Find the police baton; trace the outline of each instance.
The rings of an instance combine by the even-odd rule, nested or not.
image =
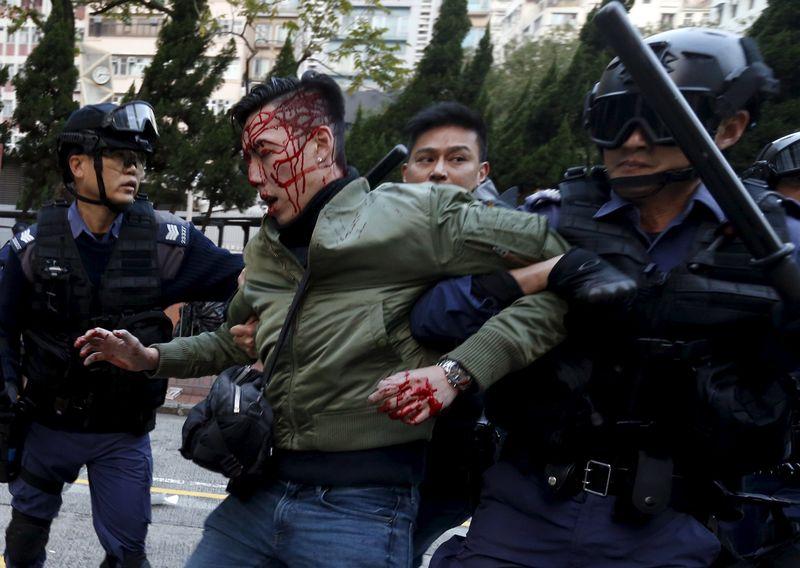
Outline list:
[[[398,144],[391,150],[364,176],[368,181],[370,189],[374,189],[386,176],[408,156],[408,150],[404,145]]]
[[[626,11],[618,2],[612,1],[598,11],[595,17],[596,24],[608,43],[612,47],[639,88],[642,96],[668,127],[676,141],[723,210],[753,258],[752,262],[763,268],[770,282],[785,302],[800,306],[800,267],[792,260],[793,244],[782,243],[694,113],[677,87],[670,79],[652,49],[644,43],[639,33],[629,21]]]

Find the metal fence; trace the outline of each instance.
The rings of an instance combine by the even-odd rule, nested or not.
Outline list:
[[[235,252],[241,252],[253,234],[253,230],[258,228],[261,223],[261,218],[240,216],[236,217],[212,216],[209,220],[205,233],[207,237],[219,246]],[[35,222],[36,212],[24,212],[16,210],[0,210],[0,245],[11,239],[12,234],[11,229],[16,222],[21,221],[29,223]],[[199,230],[205,220],[205,215],[197,215],[191,219]]]

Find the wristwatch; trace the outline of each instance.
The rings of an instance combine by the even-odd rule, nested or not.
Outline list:
[[[469,373],[459,362],[448,358],[443,358],[435,364],[444,370],[446,379],[456,389],[463,392],[469,389],[474,383],[473,377]]]

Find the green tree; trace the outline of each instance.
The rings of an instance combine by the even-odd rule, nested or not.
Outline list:
[[[204,122],[197,138],[196,154],[206,158],[196,180],[194,190],[208,200],[208,207],[203,225],[204,230],[214,209],[221,206],[225,209],[233,208],[244,209],[254,203],[254,192],[243,170],[244,165],[239,156],[231,152],[238,142],[237,137],[226,114],[208,117]]]
[[[491,41],[491,33],[490,26],[487,25],[486,29],[473,56],[465,68],[460,84],[460,90],[458,99],[464,104],[470,107],[479,108],[478,103],[480,96],[483,92],[486,78],[490,71],[493,61],[493,45]]]
[[[356,90],[369,80],[384,89],[397,89],[407,74],[397,53],[399,47],[388,43],[384,38],[386,28],[378,28],[371,24],[371,16],[377,11],[385,10],[379,0],[365,0],[356,6],[351,0],[306,0],[298,2],[295,17],[288,21],[279,18],[282,1],[278,0],[228,0],[235,13],[235,19],[243,22],[238,28],[221,31],[213,21],[208,24],[219,32],[238,36],[249,52],[243,78],[245,85],[250,86],[249,64],[257,52],[252,37],[256,24],[266,20],[272,20],[273,24],[285,27],[293,37],[293,51],[296,58],[296,68],[308,61],[317,61],[324,65],[348,59],[353,63],[354,72],[350,79],[349,90]]]
[[[607,47],[600,31],[593,23],[594,10],[580,31],[574,54],[566,70],[555,79],[553,74],[558,68],[557,62],[550,61],[547,75],[529,98],[530,106],[526,109],[521,109],[519,116],[525,116],[524,120],[505,122],[509,129],[522,128],[520,135],[508,135],[507,139],[513,142],[511,146],[495,148],[497,153],[510,153],[511,159],[518,158],[517,166],[503,172],[495,168],[501,189],[512,184],[524,183],[540,187],[556,183],[561,174],[553,175],[553,169],[571,166],[589,165],[598,160],[597,152],[583,129],[582,111],[585,95],[600,76],[613,55]],[[634,1],[625,0],[624,5],[628,10]],[[569,131],[569,137],[564,130],[565,124]],[[603,0],[602,5],[615,0]]]
[[[751,164],[762,147],[773,140],[800,129],[800,65],[800,12],[796,2],[791,0],[771,0],[748,32],[757,42],[765,60],[781,83],[780,93],[775,97],[764,104],[755,128],[745,136],[733,149],[730,156],[735,167],[741,170]]]
[[[548,39],[526,42],[507,54],[503,65],[492,68],[485,82],[488,106],[487,110],[500,124],[507,117],[518,113],[517,106],[523,91],[530,89],[530,86],[540,84],[544,76],[555,62],[559,76],[570,63],[577,46],[577,37],[564,42]]]
[[[288,34],[283,46],[276,60],[275,65],[270,71],[268,77],[295,77],[297,74],[298,63],[294,54],[294,48],[292,43],[291,34]]]
[[[61,183],[56,154],[56,138],[68,116],[78,106],[72,99],[78,75],[74,64],[75,50],[75,31],[73,6],[70,0],[54,0],[51,12],[43,25],[43,34],[40,42],[28,56],[24,70],[17,74],[13,81],[19,103],[12,119],[23,136],[16,151],[22,164],[23,188],[18,205],[23,210],[38,206],[53,195]]]
[[[185,201],[185,192],[204,176],[205,169],[231,152],[218,156],[204,154],[203,134],[213,130],[210,125],[215,118],[207,106],[210,95],[221,82],[223,73],[234,57],[235,47],[232,40],[215,58],[205,56],[213,40],[213,32],[203,25],[209,16],[206,0],[173,0],[171,17],[161,29],[153,62],[146,70],[137,97],[150,102],[155,108],[159,124],[160,139],[146,183],[146,189],[156,203],[174,208],[182,206]]]
[[[412,115],[433,102],[447,100],[457,100],[461,89],[461,72],[463,65],[463,41],[471,25],[468,17],[466,0],[443,0],[433,31],[431,42],[427,46],[411,80],[395,100],[383,112],[362,118],[363,123],[355,134],[351,131],[348,140],[348,160],[360,170],[365,171],[375,163],[392,147],[403,140],[403,126]]]
[[[555,90],[558,77],[558,69],[554,61],[541,79],[538,86],[534,87],[532,78],[528,79],[525,90],[521,92],[518,99],[498,123],[494,133],[494,142],[490,143],[490,155],[495,182],[501,187],[506,187],[530,180],[528,176],[531,169],[530,156],[530,140],[529,129],[532,122],[532,114],[541,108],[535,102],[536,94]]]

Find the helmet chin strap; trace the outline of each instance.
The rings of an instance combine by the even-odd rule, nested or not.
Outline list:
[[[637,199],[649,197],[658,193],[665,188],[668,184],[696,179],[698,175],[694,168],[688,166],[688,168],[677,170],[670,170],[653,174],[637,176],[621,177],[609,179],[609,183],[612,189],[623,197],[630,196],[633,190],[640,188],[653,187],[649,191],[638,193],[633,197]]]
[[[98,186],[99,199],[95,199],[83,196],[78,193],[74,186],[74,182],[65,184],[66,188],[77,200],[94,205],[101,205],[106,207],[114,213],[122,213],[127,209],[128,205],[117,205],[111,202],[107,197],[102,173],[103,173],[102,155],[96,152],[93,156],[93,164]]]

